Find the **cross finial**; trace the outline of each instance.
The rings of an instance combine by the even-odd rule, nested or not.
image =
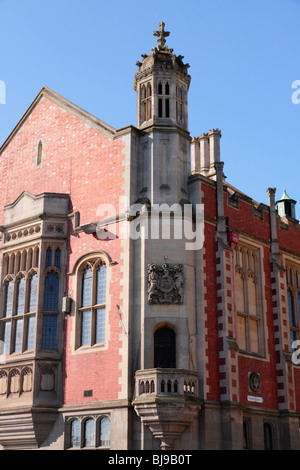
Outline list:
[[[154,30],[153,35],[158,37],[158,41],[157,39],[158,45],[158,50],[161,50],[166,49],[166,42],[165,38],[169,36],[170,33],[164,30],[165,24],[162,22],[160,22],[159,25],[159,31],[155,31]]]

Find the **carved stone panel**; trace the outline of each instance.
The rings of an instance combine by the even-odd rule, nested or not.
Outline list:
[[[23,372],[22,370],[23,383],[22,381],[22,388],[23,392],[28,392],[32,390],[32,370],[29,368],[25,368]]]
[[[43,391],[53,391],[55,387],[55,371],[51,368],[44,368],[41,372],[40,389]]]
[[[165,263],[161,265],[153,264],[148,264],[148,302],[151,304],[181,304],[183,301],[183,265],[177,265],[171,266]]]

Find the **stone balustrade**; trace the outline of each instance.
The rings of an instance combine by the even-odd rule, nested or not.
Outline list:
[[[198,374],[191,371],[180,369],[148,369],[146,370],[140,370],[136,372],[135,381],[135,397],[140,397],[145,394],[149,394],[153,396],[162,397],[173,395],[178,396],[189,396],[198,397]]]

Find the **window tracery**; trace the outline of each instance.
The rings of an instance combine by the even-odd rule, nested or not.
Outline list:
[[[237,339],[240,350],[256,354],[264,354],[264,348],[262,331],[263,323],[262,296],[260,266],[260,254],[257,248],[239,244],[235,249],[235,300],[236,310],[237,332]]]
[[[95,416],[73,417],[68,420],[67,425],[68,430],[67,434],[69,437],[66,444],[66,448],[99,448],[104,447],[106,448],[110,446],[111,433],[110,424],[110,416]]]
[[[0,315],[1,337],[4,342],[4,354],[21,353],[34,347],[34,342],[33,338],[35,321],[37,310],[37,298],[38,280],[39,272],[37,267],[38,263],[38,254],[37,247],[33,246],[25,249],[11,252],[4,255],[4,276],[2,284],[3,299],[1,317]]]
[[[104,343],[105,339],[106,311],[107,267],[105,261],[100,257],[85,260],[80,266],[78,270],[78,333],[77,347],[86,346],[91,346]]]
[[[287,293],[287,298],[289,318],[290,334],[290,338],[291,350],[293,350],[293,342],[300,339],[300,267],[292,265],[288,265],[286,269]]]
[[[141,87],[141,123],[145,122],[151,119],[152,117],[152,89],[150,81],[146,84],[142,84]]]

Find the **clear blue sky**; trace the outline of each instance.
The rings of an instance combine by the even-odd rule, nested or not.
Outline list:
[[[156,44],[156,39],[152,34],[161,20],[165,22],[167,31],[172,32],[166,42],[177,55],[181,54],[190,65],[189,71],[192,77],[189,95],[189,127],[192,138],[217,127],[222,131],[221,156],[228,181],[259,202],[267,203],[267,187],[276,187],[278,200],[286,187],[289,196],[299,201],[297,215],[300,219],[299,161],[300,153],[300,105],[292,104],[292,83],[300,78],[300,0],[168,0],[145,2],[133,0],[121,1],[84,0],[0,0],[0,80],[6,84],[6,104],[0,104],[0,146],[44,85],[116,128],[136,123],[136,97],[133,88],[133,78],[142,53],[149,53]]]

